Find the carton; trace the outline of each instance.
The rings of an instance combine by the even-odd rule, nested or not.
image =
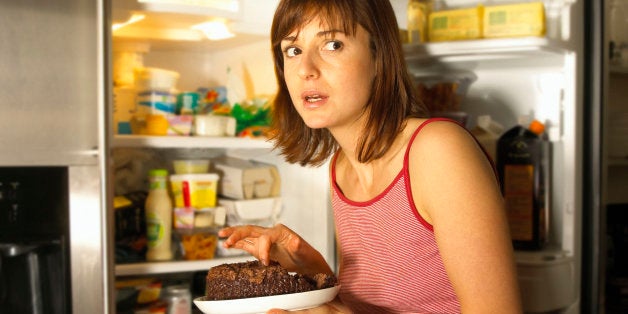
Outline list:
[[[280,192],[280,180],[277,168],[272,165],[259,162],[224,156],[213,160],[215,170],[221,177],[218,188],[218,194],[228,198],[244,200],[242,199],[265,198],[278,196]]]

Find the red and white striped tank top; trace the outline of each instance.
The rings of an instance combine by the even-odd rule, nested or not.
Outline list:
[[[403,167],[391,184],[379,195],[369,201],[355,202],[345,197],[337,185],[335,169],[337,154],[331,162],[332,190],[332,202],[338,239],[341,248],[343,263],[339,273],[339,281],[341,285],[340,299],[356,313],[460,313],[460,305],[445,270],[435,239],[432,226],[418,214],[412,198],[408,168],[408,157],[409,149],[415,138],[422,128],[429,123],[440,119],[430,119],[419,126],[413,135],[406,150]]]

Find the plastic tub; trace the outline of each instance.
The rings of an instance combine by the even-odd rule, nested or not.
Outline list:
[[[192,207],[197,210],[201,210],[207,208],[212,208],[216,206],[217,184],[220,177],[216,174],[208,173],[206,174],[176,174],[170,176],[171,188],[173,195],[175,207]]]
[[[193,229],[195,230],[184,231],[178,230],[176,234],[178,235],[181,246],[182,256],[185,260],[205,260],[214,258],[218,242],[218,238],[213,230],[205,229]]]
[[[282,205],[282,199],[279,197],[273,197],[271,198],[264,198],[243,200],[225,199],[223,198],[219,199],[219,204],[225,207],[227,213],[228,219],[231,218],[230,222],[237,223],[250,223],[264,221],[272,221],[276,219],[280,213]]]
[[[134,75],[135,73],[135,85],[139,91],[145,91],[149,90],[154,91],[164,91],[169,92],[175,88],[177,81],[180,76],[178,72],[158,68],[148,67],[135,68]]]

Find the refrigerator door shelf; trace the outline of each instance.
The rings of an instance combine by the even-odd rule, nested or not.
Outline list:
[[[519,282],[525,313],[541,313],[559,310],[568,308],[572,303],[576,302],[576,298],[575,271],[573,257],[568,255],[563,251],[525,251],[517,251],[515,254],[517,265]]]

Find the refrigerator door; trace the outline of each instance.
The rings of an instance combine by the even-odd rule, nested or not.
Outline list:
[[[605,227],[602,186],[603,178],[602,157],[603,137],[603,105],[606,92],[604,85],[607,77],[604,73],[606,57],[604,19],[604,1],[586,1],[584,12],[589,12],[584,15],[585,24],[590,26],[585,32],[585,52],[587,56],[584,62],[584,77],[583,136],[583,147],[588,147],[583,152],[583,179],[582,256],[581,313],[604,313],[605,260],[604,256],[606,248]]]
[[[48,1],[26,0],[22,1],[0,0],[0,110],[0,168],[12,168],[24,173],[37,166],[59,166],[67,169],[67,179],[47,176],[37,179],[39,183],[50,186],[64,186],[67,195],[56,195],[68,199],[68,224],[71,278],[71,308],[73,313],[112,313],[113,290],[108,286],[113,282],[111,249],[109,245],[109,214],[106,210],[109,204],[107,179],[108,173],[106,123],[105,113],[109,99],[106,61],[110,25],[108,0],[87,1],[79,0]],[[10,206],[25,206],[27,201]],[[32,195],[41,195],[41,193],[26,191]]]
[[[0,73],[0,164],[8,165],[59,165],[95,163],[95,151],[98,146],[99,125],[99,110],[104,102],[103,38],[101,34],[105,26],[95,16],[102,6],[102,1],[38,1],[34,0],[16,1],[0,1]]]

